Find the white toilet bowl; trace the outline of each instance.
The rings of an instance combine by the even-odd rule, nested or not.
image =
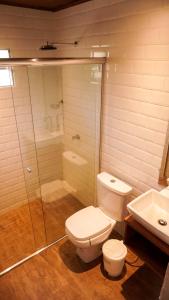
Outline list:
[[[70,217],[66,220],[65,229],[68,236],[72,243],[77,247],[76,252],[84,262],[89,262],[101,255],[102,247],[104,242],[109,236],[112,230],[116,223],[116,221],[110,218],[103,213],[100,208],[96,208],[92,206],[89,206],[77,212]]]
[[[102,247],[103,243],[107,240],[115,225],[117,221],[122,221],[124,218],[124,208],[126,205],[126,195],[131,193],[132,189],[129,185],[125,183],[113,176],[105,172],[103,172],[97,175],[97,197],[98,207],[90,206],[83,209],[77,212],[71,216],[66,220],[65,226],[65,230],[69,238],[76,247],[76,251],[79,257],[85,262],[89,262],[93,260],[99,256],[102,252]]]

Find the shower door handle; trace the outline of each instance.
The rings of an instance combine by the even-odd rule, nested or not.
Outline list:
[[[28,173],[31,173],[32,171],[33,170],[29,167],[26,168],[26,169]]]

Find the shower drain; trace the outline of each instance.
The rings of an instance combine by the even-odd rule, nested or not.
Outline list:
[[[159,219],[158,222],[160,225],[165,226],[167,225],[167,221],[163,219]]]

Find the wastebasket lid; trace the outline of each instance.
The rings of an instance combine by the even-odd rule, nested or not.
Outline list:
[[[104,255],[109,259],[113,259],[117,260],[121,258],[124,258],[127,254],[127,249],[125,245],[124,246],[123,241],[120,241],[115,239],[111,239],[107,241],[106,241],[103,246],[102,251],[103,249],[103,255]]]

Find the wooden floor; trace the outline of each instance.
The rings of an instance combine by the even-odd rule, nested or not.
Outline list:
[[[29,209],[28,205],[23,205],[22,207],[16,208],[11,210],[0,216],[0,272],[6,268],[14,264],[18,261],[22,259],[26,256],[28,256],[36,250],[34,240],[33,230],[30,215]]]
[[[79,201],[74,197],[70,194],[67,194],[67,195],[61,198],[59,198],[55,201],[48,203],[43,203],[44,217],[45,226],[47,243],[49,244],[59,239],[65,235],[65,222],[67,218],[76,212],[84,207],[80,201]]]
[[[38,249],[43,247],[59,239],[65,235],[65,222],[67,218],[78,210],[84,206],[75,198],[69,194],[66,197],[59,198],[55,201],[48,203],[43,203],[43,215],[42,212],[42,207],[40,204],[40,200],[36,200],[24,205],[17,208],[14,208],[5,213],[0,215],[0,272],[33,253]]]
[[[102,257],[90,264],[85,264],[76,256],[74,247],[70,241],[66,238],[42,253],[31,259],[22,265],[0,278],[0,299],[5,300],[92,300],[158,300],[159,295],[162,282],[162,278],[143,262],[139,259],[135,265],[135,266],[126,265],[121,276],[117,279],[113,279],[108,276],[104,270],[102,261]],[[132,262],[135,258],[135,254],[129,251],[127,256],[127,260]]]

